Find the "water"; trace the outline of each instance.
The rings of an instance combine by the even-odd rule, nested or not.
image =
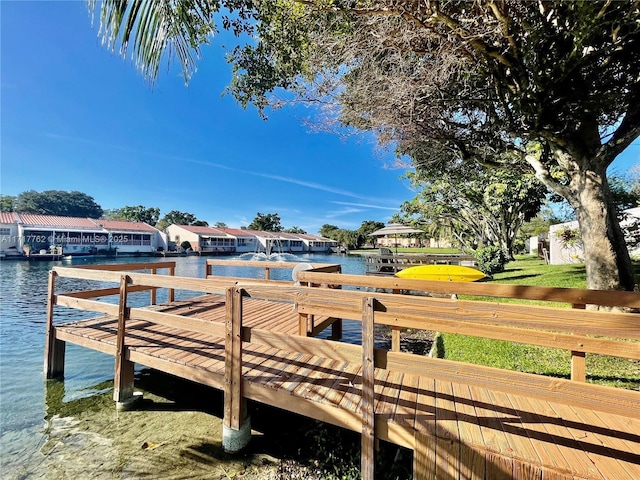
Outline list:
[[[67,266],[85,264],[144,262],[163,262],[165,258],[136,258],[102,259],[77,258],[71,261],[47,262],[3,261],[0,265],[0,464],[3,478],[28,478],[37,476],[29,473],[35,466],[43,462],[47,441],[52,433],[51,424],[47,421],[54,414],[72,418],[76,413],[73,409],[92,408],[92,401],[104,401],[104,393],[112,388],[114,364],[113,357],[73,345],[67,345],[64,383],[44,380],[43,372],[48,271],[55,265]],[[309,254],[301,254],[296,257],[303,262],[340,263],[345,274],[364,274],[364,261],[361,257]],[[172,257],[176,262],[176,275],[204,278],[206,257]],[[235,268],[225,267],[224,271],[215,274],[262,277],[263,269]],[[360,325],[345,322],[344,333],[349,341],[358,342]],[[56,320],[79,317],[80,311],[66,311],[56,308]],[[277,269],[272,272],[272,279],[291,279],[291,271]],[[65,291],[65,280],[61,279],[59,291]],[[182,292],[182,296],[188,296],[188,292]],[[164,300],[159,294],[158,301]]]

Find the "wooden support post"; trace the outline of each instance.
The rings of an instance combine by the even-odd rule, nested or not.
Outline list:
[[[579,382],[586,382],[586,356],[585,352],[571,351],[571,380]]]
[[[265,280],[269,280],[270,278],[270,269],[269,267],[265,267]]]
[[[400,352],[401,332],[401,327],[393,326],[392,329],[391,347],[391,351],[396,352]]]
[[[173,302],[175,299],[175,290],[172,288],[170,288],[168,294],[168,300],[169,302]],[[171,276],[175,276],[175,265],[174,265],[169,268],[169,273]]]
[[[343,329],[343,322],[341,318],[337,318],[331,325],[331,334],[330,339],[336,341],[338,341],[342,339]]]
[[[55,296],[55,280],[57,276],[56,271],[49,271],[46,328],[45,357],[44,358],[44,370],[45,378],[49,379],[56,378],[60,378],[64,376],[64,368],[65,352],[66,342],[56,339],[55,330],[53,323],[54,306],[56,301]]]
[[[586,356],[585,352],[575,351],[571,351],[571,380],[581,382],[586,382]],[[573,304],[573,309],[585,309],[587,305],[583,304]]]
[[[309,331],[308,326],[308,314],[303,313],[299,313],[298,322],[298,335],[301,336],[307,336]]]
[[[157,300],[156,297],[156,289],[154,288],[152,288],[150,294],[150,303],[151,305],[155,305]],[[157,274],[157,270],[156,268],[152,268],[151,271],[152,274]]]
[[[342,339],[343,331],[343,322],[342,318],[337,318],[331,325],[331,333],[330,340],[338,341]],[[341,284],[335,285],[329,285],[328,288],[333,289],[341,289],[343,288]],[[341,273],[341,267],[339,267],[335,273]]]
[[[225,351],[225,378],[224,401],[224,424],[234,430],[239,430],[242,422],[242,394],[241,390],[242,382],[242,342],[241,338],[242,322],[242,289],[228,288],[226,295],[226,328]]]
[[[134,363],[127,359],[127,352],[125,344],[126,332],[126,321],[129,316],[129,309],[127,305],[128,286],[130,279],[128,275],[122,275],[120,282],[119,300],[118,321],[118,327],[116,343],[115,371],[114,384],[114,400],[120,405],[124,405],[133,399],[134,369]]]
[[[374,297],[362,298],[362,399],[361,476],[363,480],[374,480],[375,454],[375,401],[374,390],[375,376],[374,353],[374,313],[376,301]]]

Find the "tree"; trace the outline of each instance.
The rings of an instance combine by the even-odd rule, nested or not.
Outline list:
[[[319,235],[323,237],[328,238],[335,240],[338,240],[335,236],[335,232],[336,232],[340,229],[337,226],[328,224],[323,224],[319,230]]]
[[[15,210],[16,197],[15,196],[5,195],[1,195],[0,193],[0,211],[3,212],[14,212]]]
[[[154,226],[158,223],[160,215],[160,209],[156,207],[147,208],[141,205],[136,206],[126,206],[119,209],[116,209],[109,212],[108,218],[135,222],[142,222]]]
[[[632,1],[551,2],[491,1],[406,1],[240,0],[159,2],[163,7],[128,8],[127,3],[108,0],[102,3],[103,21],[102,32],[113,48],[120,38],[124,54],[131,39],[142,71],[153,77],[164,50],[177,51],[187,77],[194,68],[190,47],[200,45],[214,30],[214,15],[221,5],[233,9],[233,15],[222,18],[222,25],[238,33],[247,32],[259,40],[233,50],[234,76],[230,89],[242,105],[267,106],[272,91],[279,86],[297,92],[299,99],[322,100],[330,115],[343,125],[377,133],[380,141],[396,143],[399,153],[411,156],[417,168],[443,171],[459,160],[492,164],[495,153],[516,152],[523,154],[522,168],[534,173],[548,188],[565,198],[575,208],[585,246],[585,261],[589,288],[634,288],[635,280],[629,254],[613,207],[606,169],[640,134],[640,4]],[[136,33],[134,20],[153,10],[155,29]]]
[[[198,220],[193,214],[174,210],[168,213],[158,222],[156,226],[159,230],[165,230],[168,226],[173,224],[178,225],[205,226],[209,226],[206,221]]]
[[[292,227],[284,230],[282,231],[286,233],[299,234],[306,234],[307,232],[303,229],[299,227],[295,226]]]
[[[102,208],[95,202],[94,198],[84,193],[77,191],[70,192],[58,190],[51,190],[40,192],[29,190],[18,195],[15,204],[15,211],[22,213],[27,213],[47,215],[53,215],[73,217],[81,217],[100,218],[103,213]]]
[[[385,225],[383,222],[371,220],[363,221],[358,231],[364,236],[367,237],[375,231],[385,227]]]
[[[219,228],[228,228],[227,224],[224,222],[220,222],[220,221],[215,223],[214,227]]]
[[[277,213],[273,214],[263,214],[258,212],[256,216],[252,222],[248,225],[248,229],[255,230],[270,232],[280,232],[283,230],[281,225],[281,221],[279,216]]]
[[[359,230],[355,230],[341,229],[335,225],[325,224],[319,229],[319,234],[324,237],[334,240],[347,249],[356,249],[363,245],[366,239]],[[365,224],[369,225],[368,222],[363,222],[363,227]]]
[[[359,231],[355,230],[342,229],[338,229],[335,233],[335,238],[331,238],[335,240],[340,244],[348,249],[356,249],[360,247],[363,243],[363,238]]]
[[[531,174],[520,174],[511,170],[484,167],[462,162],[456,168],[443,172],[433,172],[422,170],[407,173],[407,177],[418,192],[415,198],[402,206],[402,211],[428,225],[447,225],[463,247],[471,249],[491,245],[501,248],[509,260],[513,258],[513,247],[520,227],[538,213],[545,200],[546,188]]]

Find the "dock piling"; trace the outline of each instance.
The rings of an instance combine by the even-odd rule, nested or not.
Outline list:
[[[53,326],[53,314],[55,302],[55,280],[57,276],[56,271],[49,271],[48,287],[47,316],[44,367],[44,373],[46,379],[60,378],[64,377],[64,367],[66,343],[56,338]]]
[[[126,321],[129,316],[129,310],[127,306],[128,286],[131,278],[127,275],[121,275],[120,284],[118,318],[118,329],[116,343],[115,372],[114,377],[114,401],[117,401],[117,409],[126,409],[136,399],[134,396],[134,363],[127,358],[127,349],[125,348],[126,326]]]
[[[224,396],[223,449],[228,453],[235,453],[240,451],[249,443],[251,436],[251,423],[247,411],[246,401],[242,395],[242,302],[243,290],[231,287],[226,290],[226,317],[225,326],[226,330],[225,347],[225,373]]]

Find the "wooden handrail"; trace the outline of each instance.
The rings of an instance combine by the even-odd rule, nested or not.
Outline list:
[[[359,275],[319,273],[311,271],[304,271],[299,273],[299,280],[305,282],[322,283],[353,286],[365,288],[379,288],[401,290],[410,290],[445,294],[472,295],[492,297],[513,298],[586,305],[590,304],[605,306],[633,308],[640,308],[640,292],[580,289],[569,288],[480,283],[417,280],[392,277],[370,277]]]
[[[548,401],[559,402],[595,410],[640,418],[640,393],[633,391],[513,371],[415,355],[408,353],[392,352],[376,349],[373,354],[376,367],[419,376],[427,374],[432,378],[462,383]],[[242,341],[252,342],[283,350],[315,355],[328,359],[358,363],[370,357],[363,349],[370,351],[367,345],[362,346],[343,344],[312,338],[293,336],[246,327],[242,327]],[[361,319],[366,320],[362,330],[365,337],[372,328],[373,322],[378,323],[378,317],[385,314],[385,306],[377,294],[359,298]],[[608,355],[616,355],[619,353],[609,351]]]
[[[71,267],[66,267],[68,268],[88,270],[125,271],[153,270],[156,269],[173,269],[176,265],[176,261],[168,261],[166,262],[153,262],[129,263],[107,264],[83,265]]]

